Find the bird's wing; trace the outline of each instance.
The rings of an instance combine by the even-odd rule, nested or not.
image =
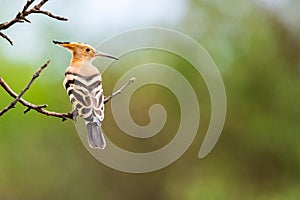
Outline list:
[[[101,74],[96,74],[89,76],[82,76],[78,74],[74,73],[66,73],[66,77],[64,83],[64,85],[68,93],[73,106],[74,111],[79,115],[77,116],[83,117],[86,121],[90,122],[94,122],[101,123],[104,118],[104,99],[102,86],[101,81]]]

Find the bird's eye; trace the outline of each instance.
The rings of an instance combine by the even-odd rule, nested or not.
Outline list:
[[[90,52],[90,48],[86,48],[86,52]]]

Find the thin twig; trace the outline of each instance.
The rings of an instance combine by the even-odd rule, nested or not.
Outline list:
[[[35,9],[39,9],[49,0],[41,0],[40,3],[39,3],[35,6],[34,7]]]
[[[59,16],[57,16],[48,11],[41,10],[41,7],[49,0],[42,0],[37,4],[30,9],[29,8],[32,4],[35,1],[33,0],[28,0],[24,6],[22,10],[23,11],[18,12],[14,19],[10,20],[11,21],[4,22],[0,24],[0,36],[5,39],[12,45],[13,45],[13,43],[11,39],[5,34],[1,32],[1,30],[5,30],[17,23],[23,23],[25,22],[30,23],[30,22],[26,17],[34,13],[43,14],[55,19],[62,21],[67,21],[67,19],[63,17]]]
[[[50,61],[48,61],[43,65],[41,66],[39,70],[35,73],[29,82],[19,95],[13,91],[5,81],[0,77],[0,85],[4,88],[7,93],[15,99],[6,107],[2,110],[0,110],[0,116],[1,116],[11,109],[15,107],[15,105],[19,102],[26,107],[24,114],[32,110],[36,110],[36,111],[45,115],[50,116],[58,117],[63,119],[63,121],[67,119],[73,119],[73,113],[58,113],[42,109],[48,106],[46,105],[36,105],[26,101],[21,98],[30,87],[35,80],[40,74],[48,65]],[[22,10],[16,14],[15,18],[9,21],[1,23],[0,26],[0,36],[6,40],[13,46],[13,41],[5,34],[1,30],[5,30],[17,23],[25,23],[23,22],[32,23],[26,18],[30,15],[34,13],[43,14],[55,19],[63,21],[67,21],[67,19],[63,17],[57,16],[48,11],[42,10],[40,9],[44,4],[48,2],[48,0],[42,0],[38,3],[36,5],[32,6],[35,0],[27,0],[26,4],[24,5]]]
[[[26,86],[15,99],[13,102],[12,102],[6,107],[1,111],[0,112],[0,116],[1,116],[5,113],[10,109],[14,108],[16,104],[21,98],[30,87],[36,78],[39,76],[42,71],[42,70],[46,68],[50,62],[50,60],[49,60],[44,64],[40,67],[40,68],[33,76],[29,82]]]
[[[36,105],[26,101],[25,100],[21,98],[30,87],[34,81],[40,74],[48,65],[50,61],[48,61],[43,65],[39,68],[39,69],[32,77],[32,78],[26,86],[21,92],[19,95],[13,91],[5,81],[0,77],[0,84],[8,94],[14,98],[16,99],[4,109],[0,111],[0,116],[1,116],[14,107],[17,102],[19,102],[26,107],[27,107],[24,112],[25,115],[29,110],[34,110],[45,115],[50,116],[61,118],[62,118],[63,121],[67,119],[73,119],[73,117],[72,113],[60,113],[44,110],[46,109],[42,109],[48,106],[46,105]]]
[[[8,94],[14,98],[15,98],[13,102],[10,103],[7,107],[0,111],[0,116],[1,116],[14,107],[17,102],[20,102],[23,106],[28,107],[24,110],[24,114],[25,114],[31,110],[34,110],[44,115],[49,116],[60,118],[64,121],[68,119],[72,119],[73,121],[73,114],[71,113],[59,113],[51,111],[50,111],[43,109],[47,107],[47,105],[46,104],[40,105],[36,105],[29,102],[21,98],[30,87],[35,80],[37,78],[38,78],[42,71],[48,66],[50,61],[48,61],[43,65],[39,68],[39,69],[32,77],[32,78],[26,86],[21,92],[19,95],[13,91],[5,81],[0,77],[0,84]],[[135,81],[135,78],[131,78],[129,81],[116,91],[112,93],[112,94],[105,98],[104,103],[106,103],[116,96],[122,93],[129,85]]]
[[[0,31],[0,36],[4,38],[6,40],[12,45],[13,45],[13,43],[11,39],[5,34],[1,32]]]
[[[55,19],[63,21],[66,21],[67,19],[63,17],[55,15],[50,12],[41,10],[35,10],[35,9],[31,12],[34,13],[38,13],[43,14]]]
[[[104,104],[106,103],[116,96],[122,93],[124,89],[125,89],[132,83],[136,80],[134,76],[133,78],[132,78],[125,84],[120,88],[116,91],[114,92],[110,95],[104,99]]]
[[[21,13],[27,12],[26,11],[29,7],[34,1],[35,0],[28,0],[24,7],[23,6],[23,11],[22,9]]]

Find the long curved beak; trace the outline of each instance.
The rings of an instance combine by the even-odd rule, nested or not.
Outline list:
[[[96,56],[106,57],[109,58],[117,60],[119,60],[119,59],[111,55],[104,53],[100,52],[96,52],[95,55]]]

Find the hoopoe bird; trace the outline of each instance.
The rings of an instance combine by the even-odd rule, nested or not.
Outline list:
[[[87,128],[88,136],[87,136],[89,145],[91,148],[104,149],[106,145],[105,139],[101,127],[101,125],[104,118],[104,96],[102,86],[102,80],[101,75],[97,68],[94,66],[92,64],[93,59],[99,56],[107,57],[109,58],[118,60],[118,59],[110,55],[96,51],[93,47],[87,44],[76,42],[65,42],[53,41],[53,43],[68,49],[72,52],[72,58],[70,64],[67,68],[65,72],[65,78],[63,84],[69,96],[73,109],[72,113],[75,121],[77,116],[84,118]]]

